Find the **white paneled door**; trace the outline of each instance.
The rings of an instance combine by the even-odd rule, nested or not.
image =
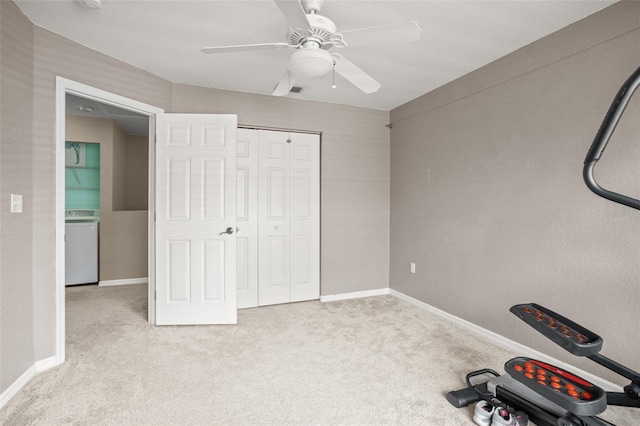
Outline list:
[[[238,246],[237,257],[238,297],[238,308],[244,308],[315,299],[319,298],[320,278],[319,274],[320,224],[320,178],[319,174],[320,136],[315,134],[249,129],[239,129],[237,149]]]
[[[319,135],[259,130],[258,179],[258,305],[262,306],[266,305],[319,299],[319,248],[320,199],[319,172]]]
[[[159,114],[157,118],[156,173],[156,319],[157,325],[182,324],[233,324],[237,323],[236,286],[236,148],[237,115],[225,115]]]
[[[319,157],[319,135],[309,134],[296,134],[291,137],[289,145],[290,149],[290,217],[289,226],[291,251],[290,302],[319,299],[320,251],[320,202]]]
[[[287,133],[272,131],[261,131],[259,149],[259,261],[259,305],[267,305],[290,302],[290,258],[291,254],[290,231],[289,225],[291,200],[290,167],[290,146]]]

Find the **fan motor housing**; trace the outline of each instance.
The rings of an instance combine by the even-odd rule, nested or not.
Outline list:
[[[337,29],[336,25],[330,19],[318,14],[307,14],[306,16],[311,26],[311,30],[307,30],[296,28],[292,28],[287,34],[287,38],[290,45],[298,45],[309,39],[317,41],[322,49],[328,49],[332,47],[331,40],[331,36],[336,33]]]

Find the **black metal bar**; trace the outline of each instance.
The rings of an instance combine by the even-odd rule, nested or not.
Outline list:
[[[615,425],[607,421],[595,416],[586,417],[584,416],[578,416],[570,415],[576,418],[580,423],[577,423],[587,426],[615,426]]]
[[[469,387],[476,386],[475,384],[471,383],[471,379],[475,377],[490,374],[495,377],[499,377],[501,375],[494,370],[490,369],[482,369],[467,374],[465,378],[466,383]]]
[[[620,204],[622,204],[635,209],[640,209],[640,200],[635,199],[621,194],[604,189],[595,180],[593,173],[593,169],[597,161],[593,161],[584,165],[583,172],[583,178],[588,188],[596,194],[604,198]]]
[[[583,178],[588,188],[598,195],[609,200],[640,210],[640,200],[633,198],[604,189],[596,182],[593,173],[593,169],[596,163],[600,158],[616,127],[630,99],[635,91],[640,85],[640,66],[627,80],[618,91],[601,125],[584,161]]]
[[[631,380],[640,380],[640,373],[637,372],[599,353],[592,355],[586,357],[605,367]]]
[[[607,401],[608,405],[615,406],[631,407],[635,407],[640,408],[640,399],[632,399],[628,397],[625,393],[617,392],[607,392]]]

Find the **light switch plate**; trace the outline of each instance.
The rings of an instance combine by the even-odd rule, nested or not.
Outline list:
[[[11,194],[11,213],[22,213],[22,195],[15,194]]]

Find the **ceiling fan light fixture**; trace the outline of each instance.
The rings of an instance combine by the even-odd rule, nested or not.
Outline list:
[[[304,78],[315,78],[327,74],[333,67],[333,59],[330,53],[324,50],[318,49],[307,49],[303,48],[295,51],[289,56],[288,65],[288,70],[295,75]]]

